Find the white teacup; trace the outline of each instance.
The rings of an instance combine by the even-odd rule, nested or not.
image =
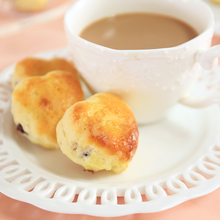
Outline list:
[[[72,59],[82,76],[93,92],[109,92],[115,94],[123,99],[130,107],[134,113],[138,123],[150,123],[162,119],[167,113],[177,102],[194,107],[203,107],[213,103],[207,99],[197,100],[190,96],[185,97],[187,93],[195,83],[202,70],[201,66],[205,69],[211,69],[217,62],[217,58],[220,54],[220,46],[210,48],[214,26],[214,21],[213,14],[210,8],[200,0],[180,0],[176,1],[164,0],[79,0],[69,9],[65,16],[65,27],[69,45],[70,54]],[[79,37],[82,30],[90,24],[99,19],[115,14],[127,13],[128,12],[146,12],[157,13],[171,16],[179,19],[191,25],[200,34],[195,38],[179,46],[162,49],[138,50],[116,50],[101,46],[87,41]]]

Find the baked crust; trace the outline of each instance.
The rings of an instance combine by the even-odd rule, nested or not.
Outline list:
[[[60,70],[69,72],[73,74],[73,75],[77,77],[78,73],[76,69],[71,63],[64,59],[60,58],[55,58],[48,60],[41,59],[37,58],[33,58],[29,57],[31,58],[26,58],[17,63],[14,70],[12,77],[12,87],[14,88],[17,83],[24,79],[28,77],[38,76],[42,76],[48,73],[49,72],[56,70]]]
[[[45,8],[46,8],[47,4],[48,4],[49,0],[13,0],[14,5],[15,9],[19,10],[17,11],[28,12],[33,12],[37,11],[42,10]]]
[[[67,110],[63,117],[57,126],[57,137],[61,150],[72,160],[77,163],[82,165],[87,170],[97,171],[102,169],[111,170],[116,173],[124,171],[133,157],[137,148],[139,134],[137,124],[133,113],[124,101],[114,95],[107,93],[100,93],[91,97],[84,101],[75,104]]]
[[[71,74],[67,72],[61,71],[53,71],[41,77],[38,76],[26,78],[17,85],[12,95],[12,101],[11,110],[14,120],[17,125],[21,125],[23,130],[24,130],[23,134],[29,139],[33,142],[42,146],[46,148],[59,148],[56,139],[56,126],[58,122],[62,117],[66,110],[75,103],[83,100],[83,92],[79,81],[76,77]]]

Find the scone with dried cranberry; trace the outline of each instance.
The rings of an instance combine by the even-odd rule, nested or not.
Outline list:
[[[56,137],[56,128],[57,124],[62,117],[66,110],[75,103],[83,100],[83,92],[79,80],[74,76],[70,73],[62,71],[53,71],[41,77],[38,76],[34,77],[30,77],[23,80],[16,86],[12,96],[11,111],[16,125],[18,130],[26,137],[32,142],[46,148],[55,149],[59,148]]]
[[[212,2],[218,4],[220,4],[220,0],[209,0]]]
[[[63,153],[73,161],[78,164],[82,165],[87,171],[111,170],[116,173],[119,173],[125,170],[135,154],[138,144],[139,132],[135,118],[131,110],[124,101],[114,95],[107,93],[100,93],[91,97],[84,101],[75,104],[67,110],[57,126],[57,140]]]
[[[33,12],[41,10],[45,8],[46,8],[47,4],[48,4],[49,0],[13,0],[14,5],[15,9],[19,10],[17,11],[28,12]]]
[[[73,75],[77,77],[78,73],[76,69],[73,64],[72,64],[66,60],[61,58],[55,58],[48,60],[36,58],[33,58],[29,57],[31,58],[26,58],[17,63],[14,70],[12,77],[12,87],[14,88],[17,83],[24,79],[28,77],[38,76],[42,76],[48,73],[49,72],[56,70],[60,70],[69,72],[73,74]]]

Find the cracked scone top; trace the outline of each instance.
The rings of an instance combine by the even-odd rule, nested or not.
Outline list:
[[[114,95],[107,93],[99,93],[83,101],[75,104],[67,110],[57,126],[57,140],[63,153],[76,163],[82,165],[87,171],[111,170],[116,173],[122,172],[127,168],[135,153],[138,145],[138,140],[139,134],[137,124],[133,113],[124,101]]]
[[[56,138],[56,127],[58,122],[62,117],[66,110],[75,103],[83,100],[83,92],[79,81],[76,77],[71,74],[67,72],[61,71],[53,71],[41,77],[38,76],[34,77],[30,77],[23,80],[16,86],[14,91],[12,97],[11,111],[18,131],[28,138],[32,142],[46,148],[55,149],[59,148]]]

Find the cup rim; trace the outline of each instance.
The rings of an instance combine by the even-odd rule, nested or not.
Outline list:
[[[199,34],[194,38],[182,44],[176,46],[163,48],[147,49],[125,49],[119,50],[121,49],[115,49],[100,45],[89,41],[82,38],[78,35],[73,32],[69,26],[67,20],[68,15],[79,2],[86,1],[84,0],[77,0],[77,1],[73,3],[71,7],[69,8],[65,14],[64,19],[64,23],[65,31],[71,34],[74,38],[88,46],[111,52],[115,52],[120,53],[125,52],[123,53],[146,52],[160,52],[166,50],[177,50],[182,48],[189,44],[193,44],[192,45],[201,38],[204,38],[202,37],[209,34],[213,34],[211,36],[212,38],[214,31],[214,16],[212,10],[208,4],[202,1],[196,0],[190,0],[196,2],[199,4],[203,4],[203,5],[209,12],[211,18],[209,23],[204,31]]]

